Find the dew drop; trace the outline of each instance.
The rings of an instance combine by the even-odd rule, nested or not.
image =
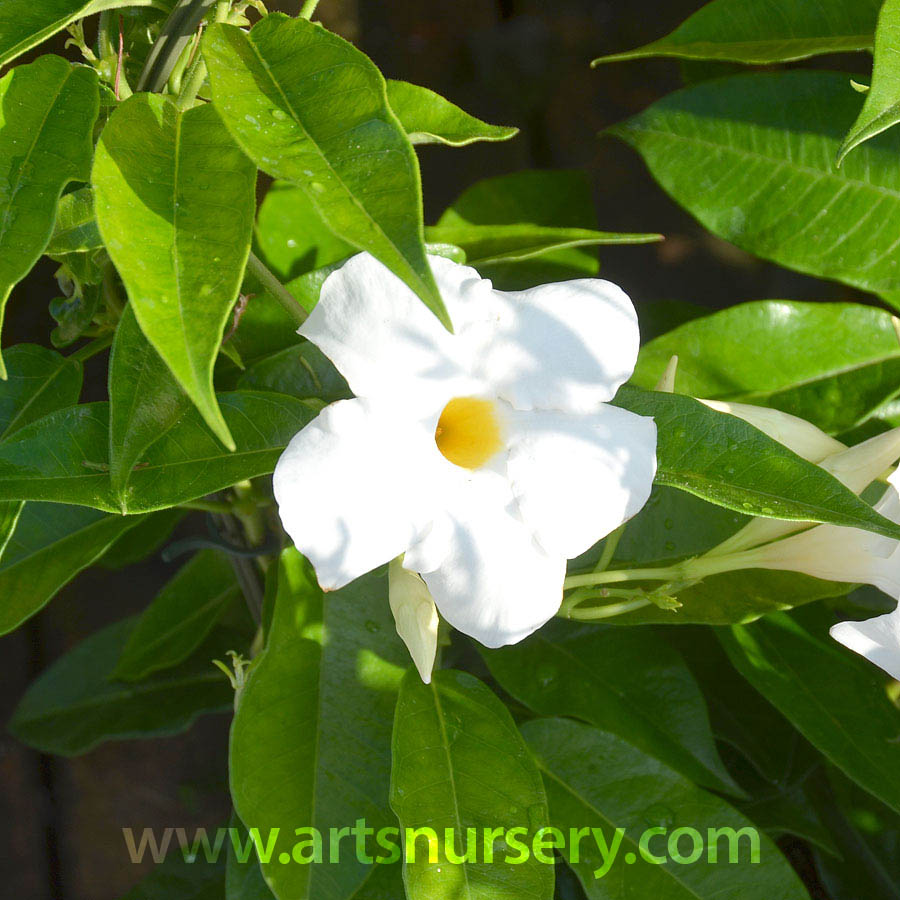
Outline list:
[[[366,620],[365,625],[366,629],[371,633],[376,633],[380,631],[380,627],[378,623],[373,620]]]
[[[644,810],[642,814],[644,821],[650,825],[669,826],[675,821],[675,814],[673,810],[664,804],[654,804]]]

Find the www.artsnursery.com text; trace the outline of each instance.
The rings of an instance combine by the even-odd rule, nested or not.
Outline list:
[[[620,827],[610,830],[593,827],[563,829],[548,827],[532,832],[525,827],[448,829],[385,827],[372,829],[361,818],[352,826],[323,830],[303,825],[291,833],[279,828],[260,829],[218,828],[211,835],[202,827],[189,834],[186,828],[142,829],[123,828],[124,841],[132,862],[141,863],[148,857],[161,864],[172,851],[180,852],[185,862],[217,862],[223,853],[232,852],[237,863],[246,864],[256,855],[262,864],[299,865],[337,864],[352,859],[365,865],[427,862],[431,864],[491,864],[520,865],[533,860],[553,866],[557,851],[571,864],[592,864],[594,878],[603,878],[619,859],[629,866],[640,861],[653,865],[732,864],[755,864],[760,862],[760,835],[756,828],[711,827],[701,830],[690,826],[646,828],[638,834]]]

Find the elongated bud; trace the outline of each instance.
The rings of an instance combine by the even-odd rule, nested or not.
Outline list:
[[[675,388],[675,380],[677,372],[678,362],[678,355],[673,355],[670,359],[663,374],[655,387],[655,391],[673,393]]]
[[[427,586],[419,575],[402,567],[403,556],[393,560],[389,565],[389,602],[394,618],[397,632],[408,648],[411,657],[424,683],[430,683],[437,649],[439,619],[436,607]]]
[[[845,448],[821,461],[820,466],[833,475],[853,492],[858,494],[877,478],[885,474],[900,456],[900,428],[896,428],[851,447]],[[730,538],[711,550],[708,555],[730,554],[767,543],[792,534],[805,527],[806,523],[762,518],[756,518]],[[890,511],[880,507],[897,499],[897,491],[891,488],[876,509],[892,519]]]
[[[703,403],[712,409],[738,417],[747,422],[810,462],[818,463],[836,453],[846,449],[846,445],[833,438],[808,421],[793,415],[771,408],[746,404],[702,399],[698,398]]]

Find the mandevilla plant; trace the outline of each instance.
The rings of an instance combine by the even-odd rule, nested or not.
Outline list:
[[[254,0],[2,0],[0,21],[0,314],[42,256],[53,260],[61,296],[50,300],[52,346],[5,346],[0,375],[0,633],[21,627],[85,569],[182,556],[178,571],[139,616],[115,621],[60,657],[25,692],[8,726],[14,738],[47,754],[79,755],[106,741],[175,735],[207,712],[233,715],[228,750],[232,819],[196,840],[129,831],[120,851],[154,845],[158,862],[128,898],[251,900],[636,900],[898,899],[900,889],[900,324],[888,310],[900,306],[900,1],[712,0],[667,37],[596,63],[664,55],[687,61],[684,87],[608,131],[638,152],[661,187],[714,235],[787,268],[870,292],[865,304],[762,299],[709,312],[681,304],[663,312],[599,276],[598,246],[657,242],[659,234],[598,231],[582,173],[529,170],[476,182],[426,227],[416,146],[510,141],[518,129],[482,121],[426,87],[387,79],[364,53],[314,20],[316,0],[291,17]],[[872,78],[803,65],[816,54],[874,50]],[[106,366],[108,399],[81,402],[83,369]],[[38,49],[67,30],[66,57]]]

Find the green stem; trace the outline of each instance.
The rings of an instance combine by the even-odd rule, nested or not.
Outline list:
[[[115,50],[110,35],[110,21],[113,14],[111,10],[106,10],[100,13],[97,40],[97,55],[101,60],[115,54]]]
[[[299,302],[281,283],[278,279],[252,251],[248,257],[247,267],[261,283],[266,290],[278,301],[298,326],[303,324],[309,314]]]
[[[651,605],[651,600],[644,598],[639,598],[634,600],[615,604],[611,604],[582,610],[575,608],[568,611],[565,617],[581,621],[590,621],[610,618],[620,615]]]
[[[564,590],[581,587],[640,580],[655,580],[666,581],[679,580],[685,577],[684,564],[680,564],[672,567],[648,568],[641,568],[590,573],[568,576],[564,582]]]
[[[101,337],[96,338],[73,353],[68,358],[80,362],[84,362],[106,349],[111,345],[113,338],[113,334],[109,333]]]
[[[314,13],[318,4],[319,0],[305,0],[299,13],[299,17],[305,19],[309,20]]]
[[[594,569],[597,573],[605,571],[608,567],[614,555],[620,540],[627,525],[623,524],[607,536],[601,555]]]
[[[187,74],[184,78],[178,94],[177,103],[183,109],[190,107],[194,102],[202,86],[207,74],[207,67],[198,46],[194,58],[189,67]],[[230,13],[230,0],[218,0],[214,20],[217,24],[226,21]]]

